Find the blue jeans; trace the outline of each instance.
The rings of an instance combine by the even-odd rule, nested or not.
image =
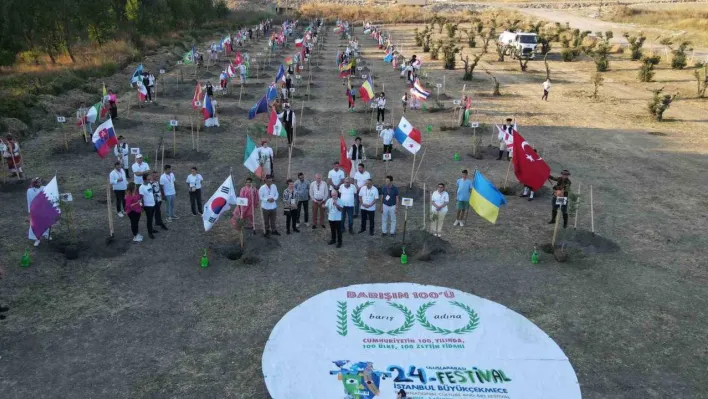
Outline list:
[[[172,195],[167,195],[165,196],[166,202],[166,209],[167,215],[170,219],[171,218],[175,217],[174,210],[174,202],[175,196],[174,194]]]
[[[345,221],[348,216],[348,228],[349,230],[353,230],[353,217],[354,207],[343,207],[342,213],[341,228],[342,231],[345,231]]]

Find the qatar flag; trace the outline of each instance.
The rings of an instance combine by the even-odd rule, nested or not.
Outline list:
[[[56,177],[56,175],[43,190],[35,196],[30,205],[30,226],[32,231],[36,237],[40,237],[53,225],[59,220],[61,212],[59,206],[59,192]]]
[[[203,215],[203,222],[205,231],[209,231],[218,220],[222,214],[226,214],[231,207],[231,206],[236,204],[237,198],[233,184],[232,176],[230,175],[210,198],[204,206]]]
[[[515,129],[513,132],[513,156],[512,160],[514,167],[514,171],[517,178],[524,185],[531,187],[532,190],[536,191],[542,187],[550,175],[550,168],[545,162]]]

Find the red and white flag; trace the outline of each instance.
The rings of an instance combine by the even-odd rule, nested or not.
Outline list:
[[[547,180],[550,175],[550,168],[545,162],[515,129],[513,135],[513,156],[512,160],[515,174],[518,180],[523,184],[530,187],[535,191],[541,188]]]

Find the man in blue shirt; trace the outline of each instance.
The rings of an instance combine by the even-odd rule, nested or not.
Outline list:
[[[399,189],[392,183],[394,178],[390,175],[386,177],[385,185],[381,188],[382,208],[382,236],[386,236],[389,233],[391,237],[395,237],[396,227],[396,213],[399,200]],[[387,233],[387,223],[390,218],[390,228]]]
[[[464,226],[464,221],[466,218],[469,207],[469,202],[473,183],[468,177],[468,170],[462,170],[462,176],[457,180],[456,187],[457,185],[456,207],[457,211],[456,216],[456,221],[454,222],[454,226]]]

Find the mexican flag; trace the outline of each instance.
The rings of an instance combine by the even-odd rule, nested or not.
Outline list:
[[[81,126],[88,122],[92,124],[97,121],[100,110],[103,107],[101,102],[95,104],[87,110],[87,112],[83,119],[77,121],[77,126]]]
[[[258,176],[262,176],[262,169],[261,165],[259,161],[259,153],[257,149],[256,145],[251,138],[247,134],[247,140],[244,153],[244,165],[247,169],[253,173]]]
[[[275,110],[271,110],[271,112],[267,129],[267,133],[270,135],[278,136],[282,137],[286,136],[286,132],[284,127],[277,114]]]

